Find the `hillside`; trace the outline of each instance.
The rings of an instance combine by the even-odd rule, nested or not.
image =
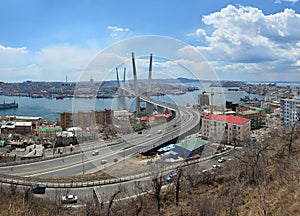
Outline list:
[[[80,209],[73,210],[64,208],[60,205],[46,200],[38,200],[26,191],[19,193],[12,187],[7,190],[1,187],[0,195],[1,215],[146,215],[166,215],[170,216],[185,215],[219,216],[224,215],[251,215],[255,216],[264,215],[300,215],[300,174],[299,170],[300,160],[300,131],[292,128],[288,128],[271,132],[262,145],[249,145],[245,147],[236,154],[233,160],[222,163],[221,168],[203,173],[201,168],[197,165],[177,170],[177,175],[173,182],[166,189],[162,189],[164,178],[154,175],[152,182],[146,189],[153,191],[133,199],[121,202],[116,201],[121,194],[126,194],[126,189],[117,187],[114,196],[110,197],[110,203],[106,203],[100,208],[94,203],[93,199],[87,200],[86,206]],[[137,184],[135,189],[137,194],[146,191]]]

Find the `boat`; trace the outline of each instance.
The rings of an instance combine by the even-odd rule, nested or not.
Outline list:
[[[255,97],[251,99],[250,97],[246,95],[244,98],[240,98],[240,101],[247,102],[251,102],[258,101],[258,99],[259,98]]]
[[[97,92],[96,98],[114,98],[115,96],[113,92],[106,93],[104,92]]]
[[[250,97],[246,95],[244,98],[240,98],[240,101],[246,102],[250,101]]]
[[[62,99],[64,99],[64,95],[57,95],[56,98],[57,100]]]
[[[228,91],[239,91],[239,89],[235,88],[229,88]]]
[[[4,100],[4,102],[0,104],[0,109],[3,109],[16,108],[18,107],[18,103],[14,102],[16,101],[8,103],[7,104]]]

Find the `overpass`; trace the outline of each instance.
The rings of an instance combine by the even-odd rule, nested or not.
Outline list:
[[[183,136],[194,129],[198,129],[200,121],[200,114],[195,110],[189,108],[152,99],[146,94],[139,94],[137,82],[137,76],[135,66],[134,54],[132,53],[133,70],[135,79],[134,85],[135,83],[134,91],[127,89],[123,89],[131,94],[136,95],[136,108],[137,112],[140,112],[140,102],[141,100],[146,102],[146,113],[151,114],[150,106],[156,105],[161,113],[165,108],[176,113],[175,118],[164,124],[145,130],[142,135],[136,133],[124,135],[121,140],[111,145],[107,144],[100,144],[95,147],[89,148],[82,146],[81,150],[77,151],[67,156],[32,162],[33,161],[28,161],[28,163],[14,164],[0,167],[0,174],[11,174],[15,176],[29,177],[29,178],[53,176],[61,177],[95,172],[103,168],[102,162],[106,160],[105,167],[116,164],[116,157],[119,163],[123,159],[130,157],[135,154],[144,152],[157,147],[178,137]],[[92,156],[92,150],[99,150],[99,156]],[[149,74],[152,73],[152,54],[151,56]],[[146,134],[151,136],[147,138]],[[161,131],[161,133],[157,133],[157,131]],[[177,125],[176,128],[172,126]]]

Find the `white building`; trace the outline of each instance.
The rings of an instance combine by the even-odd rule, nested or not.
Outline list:
[[[299,121],[300,99],[282,99],[281,102],[281,109],[282,123],[285,125],[292,125]]]

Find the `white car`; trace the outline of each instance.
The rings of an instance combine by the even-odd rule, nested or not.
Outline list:
[[[92,157],[93,156],[99,155],[99,151],[93,151],[92,153]]]
[[[221,163],[225,162],[227,160],[225,158],[221,157],[222,158],[218,159],[218,162]]]
[[[213,167],[211,168],[216,169],[222,167],[218,164],[217,165],[213,165]]]
[[[202,172],[203,173],[207,173],[209,171],[207,169],[203,169]]]
[[[70,204],[77,203],[78,197],[75,195],[65,195],[67,196],[63,196],[62,199],[62,203],[65,204]]]
[[[160,131],[159,129],[157,133],[159,134],[163,133],[162,132],[161,128]]]

